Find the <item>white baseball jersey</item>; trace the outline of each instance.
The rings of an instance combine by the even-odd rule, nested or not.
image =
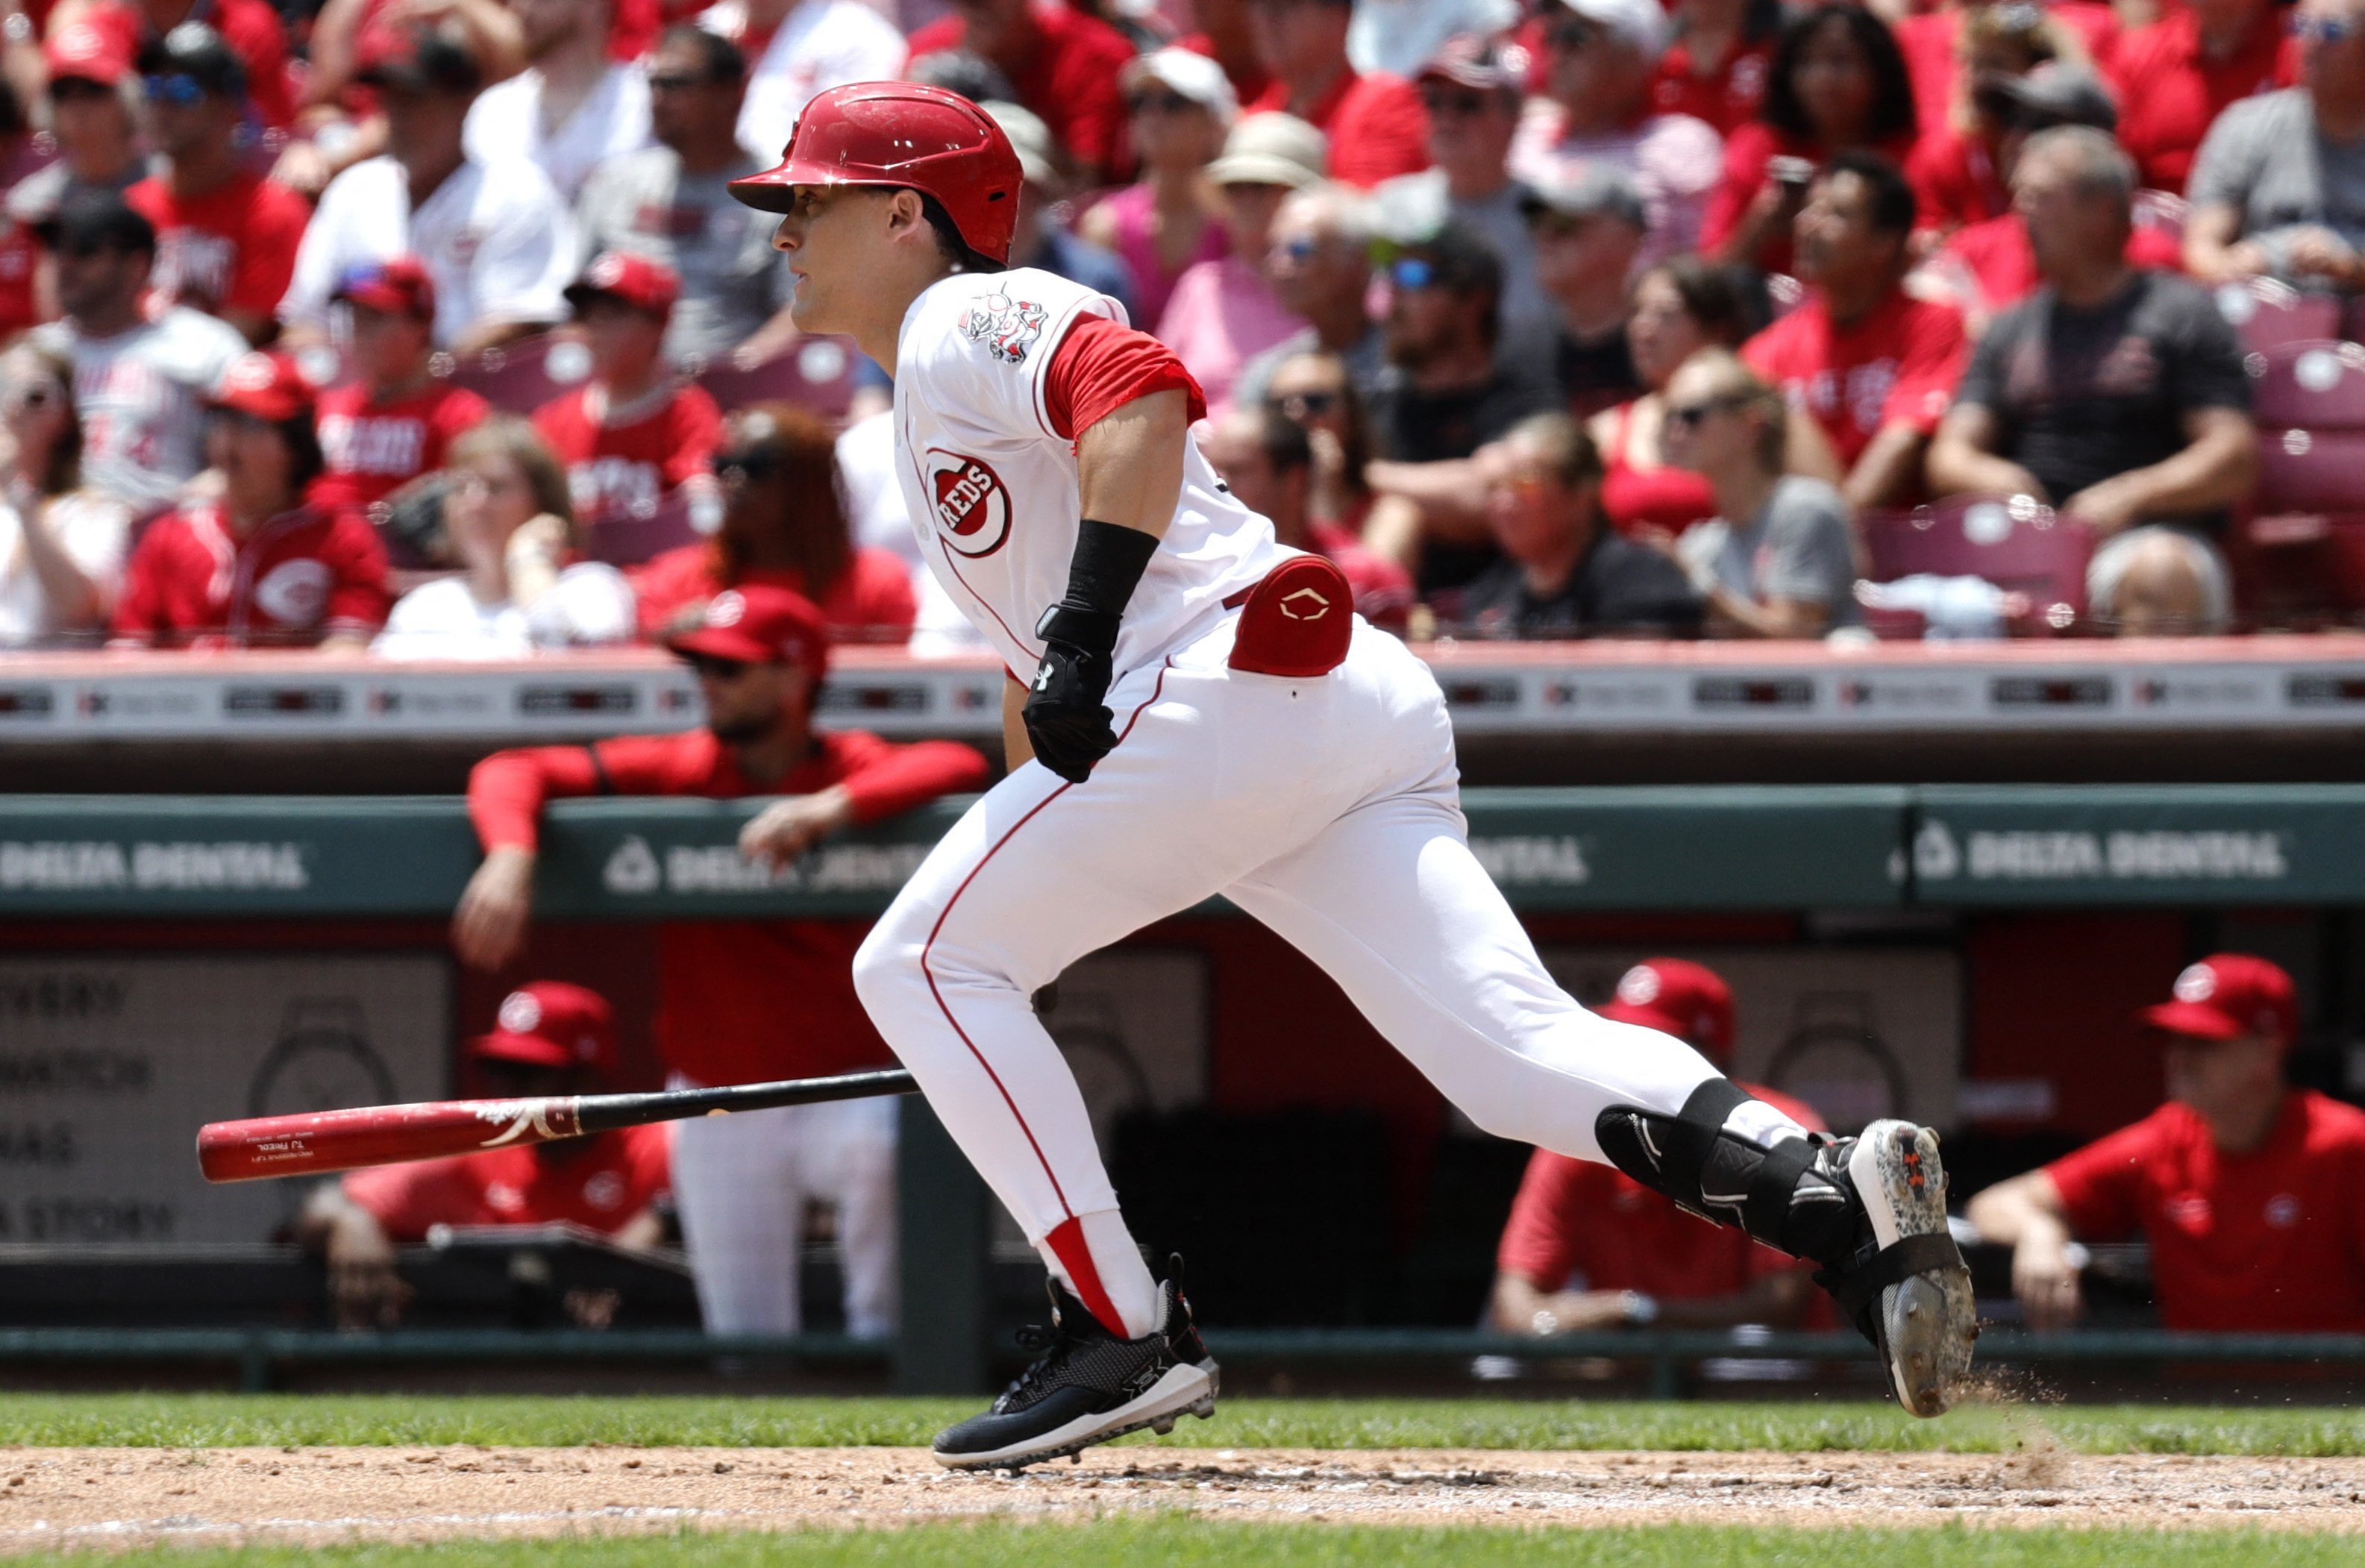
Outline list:
[[[894,398],[899,473],[923,558],[952,599],[1021,678],[1030,676],[1042,657],[1036,622],[1065,595],[1080,521],[1079,474],[1072,443],[1053,430],[1044,394],[1048,362],[1077,318],[1091,315],[1127,321],[1118,301],[1045,271],[1022,269],[998,274],[957,274],[931,286],[909,308],[901,329]],[[1183,483],[1171,524],[1126,610],[1113,666],[1117,672],[1143,666],[1209,629],[1224,614],[1223,600],[1254,585],[1287,554],[1275,542],[1270,523],[1232,497],[1192,442],[1186,441]]]

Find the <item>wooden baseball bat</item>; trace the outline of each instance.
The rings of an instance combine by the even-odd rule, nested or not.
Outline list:
[[[899,1069],[793,1081],[667,1092],[417,1103],[207,1123],[196,1136],[197,1157],[204,1177],[214,1183],[327,1172],[527,1145],[667,1120],[855,1098],[915,1092],[917,1087],[909,1071]]]

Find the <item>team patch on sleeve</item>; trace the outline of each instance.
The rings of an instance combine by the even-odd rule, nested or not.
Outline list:
[[[1048,315],[1045,307],[1036,302],[1014,299],[1000,291],[979,297],[965,308],[958,322],[958,332],[970,342],[984,344],[992,359],[1014,365],[1021,364],[1040,337]]]

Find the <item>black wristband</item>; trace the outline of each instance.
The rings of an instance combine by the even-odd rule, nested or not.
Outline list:
[[[1160,542],[1158,538],[1141,531],[1089,519],[1081,520],[1066,595],[1037,622],[1037,635],[1104,654],[1114,648],[1123,612]]]

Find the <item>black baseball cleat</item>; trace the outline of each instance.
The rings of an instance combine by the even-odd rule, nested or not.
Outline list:
[[[1030,1326],[1018,1336],[1022,1346],[1040,1352],[1034,1363],[997,1398],[988,1411],[939,1433],[933,1442],[934,1458],[949,1469],[1016,1469],[1065,1456],[1144,1428],[1168,1433],[1182,1414],[1212,1417],[1219,1382],[1218,1369],[1197,1332],[1180,1288],[1179,1258],[1172,1275],[1160,1288],[1166,1310],[1162,1328],[1137,1339],[1119,1339],[1056,1280],[1047,1282],[1054,1319],[1048,1327]]]

